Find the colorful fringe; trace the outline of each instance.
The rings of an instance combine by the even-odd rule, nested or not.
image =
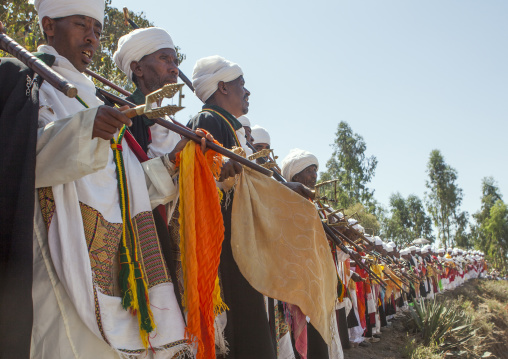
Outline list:
[[[218,269],[222,244],[224,237],[224,228],[219,196],[214,177],[218,178],[219,173],[222,162],[222,156],[210,150],[204,156],[199,145],[190,140],[177,159],[180,167],[179,187],[180,193],[179,212],[180,234],[181,238],[180,247],[184,280],[184,296],[183,300],[187,313],[187,322],[186,335],[198,345],[197,358],[215,358],[215,334],[214,325],[215,315],[227,309],[221,298],[218,275]]]
[[[150,307],[147,284],[144,278],[138,256],[138,243],[131,219],[129,194],[122,153],[122,147],[121,143],[126,130],[125,125],[120,131],[117,140],[111,139],[111,146],[113,150],[117,173],[121,212],[122,214],[122,239],[120,245],[120,273],[119,277],[123,308],[130,311],[133,315],[137,315],[141,339],[145,348],[149,348],[149,333],[155,329],[153,317]]]

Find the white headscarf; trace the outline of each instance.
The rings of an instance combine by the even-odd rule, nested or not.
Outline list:
[[[99,21],[103,26],[104,20],[105,3],[104,0],[85,0],[87,1],[79,0],[29,0],[29,3],[34,5],[39,17],[39,26],[43,32],[42,19],[46,16],[53,19],[75,15],[82,15],[91,17]]]
[[[317,157],[311,153],[307,151],[296,148],[291,150],[288,155],[284,158],[281,165],[282,175],[287,181],[291,181],[294,175],[295,175],[302,171],[309,166],[314,165],[319,168],[319,163]]]
[[[243,73],[239,65],[233,63],[217,55],[204,58],[198,60],[195,65],[193,71],[192,82],[196,96],[202,101],[204,102],[217,90],[219,81],[229,82],[234,80],[243,75]]]
[[[137,29],[121,37],[118,42],[118,47],[113,56],[114,61],[119,68],[125,73],[130,80],[132,80],[132,71],[130,65],[133,61],[139,61],[145,56],[153,53],[161,49],[166,48],[175,49],[172,39],[168,32],[162,28],[154,27]]]
[[[243,127],[251,127],[251,125],[250,121],[248,117],[244,115],[243,115],[239,117],[238,118],[237,120],[241,123]]]
[[[271,145],[270,136],[267,130],[259,125],[256,125],[251,128],[251,134],[253,138],[254,139],[253,144],[264,143]]]

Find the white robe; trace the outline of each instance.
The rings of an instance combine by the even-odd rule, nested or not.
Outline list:
[[[60,56],[50,46],[42,46],[38,50],[57,56],[53,68],[78,88],[78,94],[91,109],[87,109],[75,99],[67,98],[44,81],[39,94],[40,104],[36,170],[36,188],[51,187],[55,206],[50,225],[47,231],[44,215],[41,211],[38,191],[36,195],[34,221],[34,274],[32,294],[34,305],[34,317],[32,333],[31,357],[44,359],[95,358],[116,358],[129,355],[147,356],[140,339],[138,320],[121,307],[121,298],[104,292],[94,275],[88,250],[82,213],[84,207],[99,214],[104,221],[117,226],[122,222],[115,165],[109,141],[91,137],[96,111],[102,102],[95,97],[95,88],[92,82],[76,70],[68,60]],[[123,155],[130,197],[131,217],[141,216],[148,225],[138,228],[153,231],[151,210],[158,205],[167,203],[175,197],[177,191],[168,171],[159,157],[140,164],[124,139]],[[163,280],[148,290],[156,327],[150,338],[151,345],[159,351],[149,357],[170,358],[177,352],[189,348],[183,341],[185,325],[170,281]],[[157,268],[168,272],[163,264]]]

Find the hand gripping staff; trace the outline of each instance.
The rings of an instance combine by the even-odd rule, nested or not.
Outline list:
[[[145,115],[159,125],[200,144],[202,139],[193,131],[173,119],[172,123],[160,117],[165,115],[171,116],[184,107],[178,106],[170,105],[157,108],[153,108],[149,105],[164,98],[171,98],[179,91],[183,84],[168,84],[162,88],[147,95],[145,99],[145,104],[137,106],[126,100],[112,94],[100,88],[99,92],[111,101],[119,105],[126,105],[132,108],[123,112],[130,118],[139,115]],[[243,157],[236,154],[229,150],[210,141],[206,140],[206,147],[242,164],[269,177],[273,176],[271,171],[250,161]],[[131,95],[129,92],[115,85],[109,81],[87,69],[85,72],[115,90],[127,96]]]
[[[27,66],[42,77],[46,81],[58,90],[65,94],[67,96],[71,98],[75,97],[77,94],[77,88],[59,74],[53,70],[47,65],[24,48],[14,40],[0,31],[0,49],[5,51],[14,56],[24,63]],[[0,22],[0,30],[3,26]]]

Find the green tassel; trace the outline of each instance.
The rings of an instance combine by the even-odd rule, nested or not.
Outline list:
[[[125,248],[121,248],[120,259],[121,267],[120,265],[119,282],[122,299],[122,306],[126,311],[131,305],[132,301],[131,288],[129,288],[129,284],[130,266],[128,262],[128,258],[125,252]]]
[[[151,317],[151,313],[148,307],[147,302],[147,296],[145,284],[143,280],[141,271],[137,262],[134,270],[136,281],[137,293],[139,309],[140,321],[140,328],[144,330],[148,333],[152,332],[153,328],[153,325]]]

